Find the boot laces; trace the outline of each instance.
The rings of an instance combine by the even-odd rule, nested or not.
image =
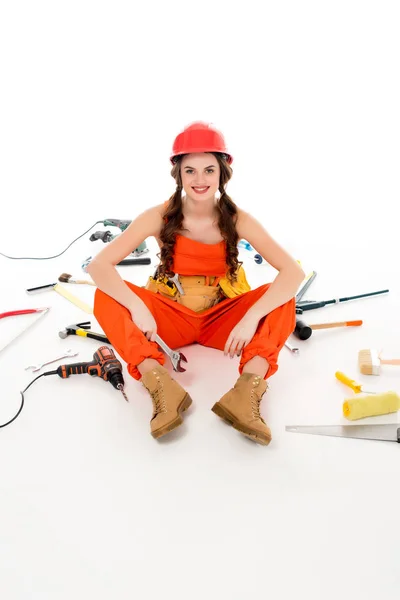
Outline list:
[[[166,411],[165,399],[164,397],[162,385],[161,386],[156,388],[153,392],[150,392],[152,399],[154,407],[154,418],[158,414]]]
[[[262,398],[262,396],[258,396],[255,392],[255,387],[253,387],[251,391],[251,403],[253,415],[255,418],[261,420],[264,424],[265,422],[262,417],[260,411],[260,406]],[[268,388],[268,382],[267,384],[267,390]]]
[[[153,415],[153,419],[159,414],[163,412],[167,412],[165,401],[163,386],[159,376],[154,371],[154,375],[155,375],[158,382],[158,385],[155,390],[151,391],[142,381],[142,384],[146,387],[150,394],[152,399],[154,410]]]
[[[262,420],[261,413],[260,415],[260,410],[261,398],[257,396],[254,392],[254,388],[251,393],[251,399],[252,411],[255,418]]]

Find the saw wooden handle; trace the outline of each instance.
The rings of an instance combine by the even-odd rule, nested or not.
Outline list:
[[[324,329],[337,327],[352,326],[360,326],[364,323],[363,322],[362,320],[354,320],[356,321],[335,322],[329,323],[325,323],[309,325],[310,328],[314,330],[320,329]]]

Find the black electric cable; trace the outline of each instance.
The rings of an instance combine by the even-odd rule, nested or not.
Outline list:
[[[5,258],[17,260],[46,260],[55,258],[60,256],[70,248],[70,246],[78,240],[89,232],[95,225],[104,223],[102,222],[104,221],[97,221],[86,231],[70,243],[68,247],[60,253],[53,256],[45,257],[12,257],[0,252],[0,255],[4,256]]]
[[[43,376],[55,374],[57,374],[56,370],[53,371],[50,371],[43,373],[39,375],[29,383],[27,387],[22,391],[21,392],[20,391],[22,400],[21,399],[21,404],[18,411],[12,419],[5,423],[0,425],[0,428],[3,428],[15,421],[17,417],[18,417],[22,410],[24,405],[24,394],[31,385],[38,379]]]

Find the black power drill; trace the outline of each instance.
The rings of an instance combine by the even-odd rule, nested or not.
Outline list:
[[[127,403],[128,399],[124,390],[124,381],[122,373],[122,366],[120,362],[116,357],[112,349],[106,346],[102,346],[94,353],[92,362],[84,362],[67,364],[59,366],[56,370],[43,373],[43,375],[49,375],[58,374],[61,378],[66,378],[73,374],[81,374],[86,373],[92,376],[98,376],[111,383],[114,388],[121,391]]]

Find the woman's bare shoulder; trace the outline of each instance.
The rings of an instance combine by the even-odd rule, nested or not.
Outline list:
[[[248,212],[237,206],[237,212],[236,229],[238,233],[239,237],[244,238],[246,233],[249,220],[249,217],[251,220],[251,216]]]
[[[155,237],[159,244],[161,243],[159,237],[162,229],[165,224],[165,217],[164,217],[167,207],[165,202],[151,206],[142,214],[145,218],[146,222],[150,225],[151,222],[151,235]]]
[[[158,235],[162,228],[164,224],[164,216],[166,208],[165,203],[154,205],[143,211],[140,216],[149,224],[151,223],[154,234],[152,235]]]

